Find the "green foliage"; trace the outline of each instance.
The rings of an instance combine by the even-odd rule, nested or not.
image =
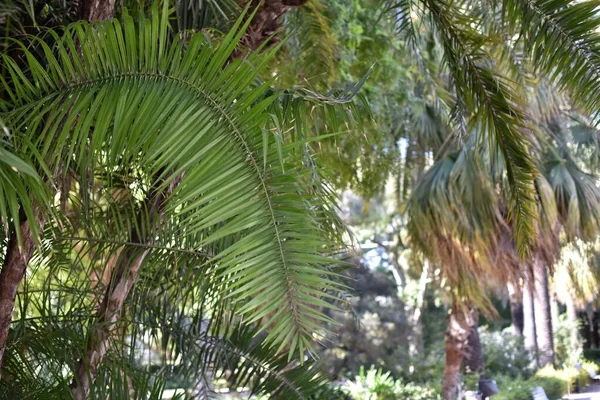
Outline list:
[[[69,394],[73,366],[83,357],[98,323],[97,310],[119,270],[129,271],[132,259],[141,259],[143,264],[118,319],[105,363],[95,370],[92,398],[119,397],[133,381],[140,397],[155,396],[174,375],[189,382],[209,381],[212,374],[227,372],[230,384],[285,398],[306,398],[323,389],[323,378],[304,357],[312,350],[314,333],[325,335],[322,322],[332,322],[323,310],[337,307],[323,298],[338,299],[344,286],[336,269],[340,230],[335,213],[335,195],[324,181],[307,144],[314,139],[311,125],[300,124],[294,117],[321,112],[320,103],[347,104],[361,85],[316,98],[297,91],[275,91],[260,77],[278,49],[252,53],[244,61],[230,57],[245,30],[241,19],[216,44],[202,34],[179,35],[169,29],[168,3],[160,13],[155,5],[149,17],[142,13],[94,24],[76,23],[58,31],[47,31],[53,46],[34,36],[35,53],[24,43],[14,42],[23,59],[2,55],[0,116],[11,136],[3,144],[0,170],[15,175],[21,185],[28,177],[43,189],[33,190],[16,185],[18,195],[3,197],[0,208],[4,226],[19,221],[13,210],[21,209],[34,222],[30,197],[49,191],[54,196],[47,203],[45,231],[27,279],[27,291],[20,292],[3,371],[15,380],[3,380],[0,385],[17,396],[28,385],[41,393]],[[11,175],[3,174],[0,183],[2,189],[13,187]],[[148,355],[156,351],[160,360],[139,358],[139,345]],[[338,114],[329,126],[346,121]]]
[[[525,349],[523,343],[522,337],[518,337],[508,330],[500,331],[491,331],[485,327],[479,327],[479,334],[485,360],[485,366],[486,374],[492,377],[500,375],[504,375],[516,378],[520,376],[527,377],[534,371],[530,371],[531,357]]]
[[[562,397],[567,390],[567,383],[565,378],[559,373],[549,367],[544,370],[540,371],[541,376],[536,375],[529,379],[525,379],[518,377],[509,377],[499,376],[494,378],[501,392],[493,397],[499,400],[530,400],[532,396],[532,390],[537,387],[542,387],[549,398],[553,399]]]
[[[547,366],[537,371],[535,375],[527,379],[519,376],[515,377],[501,375],[494,377],[501,392],[493,397],[498,400],[531,400],[531,390],[537,387],[542,387],[549,399],[554,399],[561,398],[566,393],[569,386],[573,390],[578,381],[581,387],[587,385],[590,381],[588,372],[585,369],[591,368],[597,371],[598,365],[593,363],[585,362],[581,371],[577,371],[573,366],[567,369],[555,369],[551,366]]]
[[[574,341],[574,337],[573,332],[579,332],[580,328],[577,322],[573,323],[570,321],[566,314],[560,314],[557,323],[553,325],[553,334],[555,355],[556,365],[567,365],[571,366],[581,358],[583,345],[581,338],[577,334],[577,340]]]
[[[357,400],[391,400],[400,399],[423,400],[437,400],[441,397],[431,389],[410,382],[406,383],[401,380],[396,380],[391,376],[390,372],[383,373],[382,369],[376,369],[372,366],[366,373],[362,366],[354,381],[347,382],[343,389],[349,393],[351,398]]]
[[[267,339],[282,346],[291,341],[290,353],[311,349],[310,334],[316,326],[311,317],[324,318],[311,309],[322,302],[311,302],[323,289],[337,286],[333,281],[321,287],[313,286],[316,281],[292,282],[303,276],[326,277],[319,263],[331,261],[319,255],[323,242],[309,239],[325,228],[307,213],[305,198],[296,194],[308,189],[299,174],[293,177],[281,166],[292,160],[290,152],[296,143],[280,148],[274,135],[264,134],[262,128],[270,116],[264,111],[276,98],[265,96],[266,85],[252,87],[258,71],[274,52],[250,56],[247,63],[235,62],[222,69],[244,30],[236,26],[214,50],[202,35],[194,35],[186,42],[169,37],[166,13],[160,20],[156,12],[152,20],[138,15],[138,22],[126,14],[122,22],[110,21],[98,25],[78,24],[70,27],[56,45],[57,55],[45,46],[45,60],[39,60],[27,53],[32,78],[27,78],[11,58],[5,57],[4,64],[14,78],[4,89],[9,94],[2,116],[15,135],[26,143],[35,141],[51,171],[71,168],[81,177],[87,176],[86,169],[109,171],[127,166],[158,186],[157,191],[163,194],[170,186],[177,185],[164,212],[183,229],[180,238],[196,249],[211,250],[215,277],[229,276],[228,295],[249,299],[239,310],[255,321],[273,311],[266,325],[274,328]],[[125,226],[130,223],[112,209],[107,216]],[[81,60],[70,58],[68,50],[76,47],[80,43]],[[260,294],[267,286],[279,293]],[[101,183],[110,187],[113,177]],[[260,275],[261,281],[251,279]]]

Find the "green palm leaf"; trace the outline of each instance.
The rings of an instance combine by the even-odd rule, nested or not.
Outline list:
[[[290,355],[312,349],[312,333],[327,317],[318,309],[325,304],[320,298],[326,290],[339,290],[341,286],[324,267],[332,260],[322,255],[331,250],[322,221],[304,195],[311,192],[312,181],[297,173],[296,143],[280,146],[272,135],[264,135],[262,128],[271,116],[266,111],[276,98],[264,96],[268,84],[255,85],[257,73],[272,57],[276,48],[263,54],[251,54],[246,61],[228,61],[243,32],[240,22],[214,49],[202,35],[194,35],[187,41],[169,36],[166,9],[161,14],[154,10],[151,17],[124,15],[121,21],[113,20],[94,25],[80,23],[70,26],[62,37],[56,37],[56,51],[40,43],[46,59],[44,65],[24,49],[30,73],[29,79],[11,58],[3,56],[3,64],[11,76],[11,82],[2,84],[9,97],[1,115],[14,134],[33,143],[51,171],[74,171],[82,188],[102,185],[108,193],[125,165],[129,168],[130,185],[136,185],[152,199],[159,195],[166,199],[157,209],[163,221],[177,221],[176,233],[194,250],[211,252],[214,276],[227,282],[221,294],[236,301],[239,312],[251,321],[264,319],[263,328],[268,330],[266,341],[280,350],[286,347]],[[107,219],[145,239],[141,245],[152,245],[154,234],[149,234],[156,220],[147,209],[133,225],[129,222],[132,214],[109,207]],[[83,190],[81,218],[90,218],[95,200]],[[134,197],[132,203],[137,210],[144,204]],[[102,179],[96,174],[104,170]]]

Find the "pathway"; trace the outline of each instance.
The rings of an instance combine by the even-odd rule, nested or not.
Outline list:
[[[582,393],[574,394],[568,397],[564,397],[564,399],[575,400],[600,400],[600,384],[589,386],[583,389]]]

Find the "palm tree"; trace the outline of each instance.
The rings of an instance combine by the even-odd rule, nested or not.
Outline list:
[[[142,13],[92,25],[83,22],[67,27],[62,35],[49,30],[53,48],[34,38],[44,58],[37,57],[23,46],[27,68],[21,68],[10,56],[3,56],[3,65],[10,79],[2,82],[8,100],[2,104],[1,117],[9,131],[14,155],[7,165],[17,176],[13,200],[1,208],[4,223],[13,225],[10,249],[16,248],[26,258],[7,252],[2,272],[11,288],[1,311],[10,317],[17,287],[27,267],[35,271],[27,287],[36,289],[19,295],[18,308],[5,355],[3,384],[17,395],[21,389],[10,382],[28,382],[51,396],[72,388],[74,398],[105,397],[103,389],[134,386],[143,393],[160,389],[161,379],[155,380],[133,358],[136,340],[148,340],[169,352],[183,373],[202,373],[219,365],[236,365],[220,350],[237,348],[239,382],[246,384],[253,374],[271,379],[255,381],[254,388],[281,398],[306,397],[319,388],[314,371],[306,361],[301,367],[287,364],[293,358],[303,362],[322,321],[329,321],[321,307],[336,307],[322,299],[336,296],[343,287],[335,270],[338,233],[331,194],[321,179],[302,138],[293,140],[283,134],[295,125],[290,115],[323,102],[332,113],[352,96],[347,92],[317,98],[298,91],[276,92],[258,74],[273,57],[278,48],[247,54],[244,61],[231,57],[252,19],[240,21],[213,46],[204,35],[181,36],[170,33],[166,1],[162,13],[155,7],[149,19]],[[246,342],[257,333],[247,328],[258,323],[265,334],[260,345]],[[181,308],[168,312],[173,303],[159,301],[163,295]],[[107,281],[89,279],[95,273],[108,277]],[[3,332],[8,333],[9,321],[1,320]],[[67,199],[65,204],[51,200],[56,196]],[[234,332],[246,332],[241,343]],[[281,95],[293,97],[294,101],[280,101]],[[74,370],[73,376],[64,376],[65,368]],[[3,188],[13,183],[3,180]]]
[[[534,316],[536,331],[536,341],[539,358],[539,365],[544,366],[548,364],[554,364],[554,352],[553,329],[550,305],[547,264],[538,257],[535,257],[532,264],[533,274],[533,294]]]
[[[503,236],[494,234],[507,228],[498,207],[499,199],[486,173],[487,167],[475,147],[471,146],[449,154],[436,162],[415,188],[408,206],[409,223],[408,228],[412,243],[440,268],[450,291],[451,310],[446,333],[446,363],[443,381],[443,398],[455,399],[461,365],[466,354],[474,371],[483,373],[483,359],[477,346],[477,308],[491,312],[492,308],[485,294],[486,286],[492,284],[494,278],[511,275],[512,271],[499,269],[495,265],[493,256],[498,245],[497,238]],[[479,276],[489,277],[484,281],[479,280]],[[512,264],[505,264],[509,270]]]
[[[523,336],[525,348],[535,357],[537,365],[537,355],[538,351],[537,342],[537,337],[534,308],[532,287],[530,279],[526,279],[523,283],[522,287],[523,295],[524,332]]]

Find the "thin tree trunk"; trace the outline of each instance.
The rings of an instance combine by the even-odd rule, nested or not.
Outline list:
[[[592,348],[596,348],[595,331],[594,310],[591,304],[587,304],[586,307],[586,314],[588,322],[588,339],[589,347]]]
[[[552,327],[557,327],[559,323],[559,306],[556,294],[551,288],[551,292],[549,295],[550,300],[551,318]]]
[[[569,322],[569,326],[571,330],[570,334],[571,348],[575,348],[575,345],[579,343],[579,324],[576,306],[573,296],[569,293],[567,298],[566,305],[567,317]]]
[[[539,362],[541,367],[550,364],[554,364],[554,353],[551,308],[548,283],[547,269],[545,264],[541,259],[536,257],[533,263],[534,285],[534,307],[537,343],[539,352]]]
[[[10,235],[2,269],[0,272],[0,377],[4,353],[6,348],[9,330],[12,319],[17,291],[19,286],[25,275],[28,264],[33,255],[35,247],[35,239],[31,230],[29,221],[25,221],[19,228],[23,247],[19,248],[16,232],[14,232]],[[38,228],[40,232],[43,230],[44,220],[38,217]]]
[[[471,312],[472,318],[469,334],[467,341],[468,347],[468,351],[465,357],[465,367],[469,373],[479,374],[482,379],[485,373],[485,363],[483,351],[478,330],[478,323],[479,319],[477,311]]]
[[[108,19],[113,17],[115,9],[115,0],[82,0],[80,4],[81,8],[81,16],[83,20],[92,21],[98,21]]]
[[[280,18],[293,7],[298,7],[304,5],[309,0],[251,0],[250,13],[256,10],[255,14],[246,31],[241,39],[241,43],[248,52],[256,50],[266,42],[267,47],[271,46],[279,42],[279,38],[272,35],[280,31]],[[245,53],[235,50],[230,59],[241,58]]]
[[[512,282],[508,282],[507,286],[509,297],[509,301],[511,313],[511,322],[513,333],[518,336],[523,336],[524,324],[524,315],[523,298],[523,294],[519,287]]]
[[[107,288],[94,322],[90,328],[87,346],[82,359],[78,362],[72,384],[72,394],[75,399],[80,400],[88,398],[91,384],[96,374],[96,370],[102,362],[110,346],[110,340],[114,327],[117,323],[124,304],[134,284],[140,269],[149,251],[138,246],[132,246],[121,251],[118,255],[118,261],[112,273],[111,282]],[[142,244],[148,243],[155,234],[155,230],[158,224],[163,217],[164,204],[168,195],[176,188],[180,181],[181,176],[172,182],[165,193],[157,193],[153,190],[149,195],[144,207],[138,215],[138,222],[135,226],[143,231],[134,230],[127,242]]]
[[[425,296],[429,279],[429,262],[426,260],[423,265],[423,269],[419,281],[419,287],[415,304],[414,309],[410,310],[412,319],[411,324],[412,330],[409,339],[409,355],[412,357],[422,355],[424,350],[422,326],[422,314],[425,301]]]
[[[458,390],[460,383],[460,373],[461,365],[468,351],[468,338],[473,324],[473,320],[471,312],[466,306],[458,306],[454,305],[448,319],[448,327],[445,333],[445,344],[446,356],[444,373],[443,377],[442,396],[443,400],[457,400],[458,396]]]
[[[535,312],[534,308],[532,283],[530,279],[525,279],[522,289],[523,297],[523,329],[524,343],[525,347],[535,359],[537,365],[537,352],[538,354],[536,329],[535,318]]]

